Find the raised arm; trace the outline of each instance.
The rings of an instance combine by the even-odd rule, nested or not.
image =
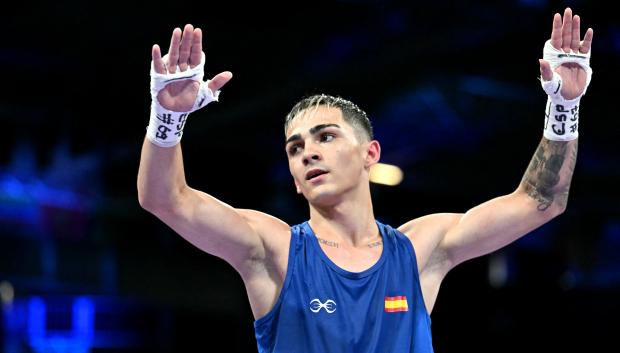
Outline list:
[[[409,222],[400,228],[407,234],[412,235],[412,242],[420,247],[418,260],[422,262],[421,271],[427,266],[437,271],[440,279],[450,269],[463,261],[492,252],[512,242],[559,215],[566,209],[569,190],[577,156],[577,131],[579,99],[585,91],[590,78],[589,55],[593,34],[592,29],[588,29],[581,43],[580,38],[580,17],[572,15],[571,9],[566,9],[563,19],[558,13],[554,17],[551,39],[545,49],[545,60],[539,60],[543,87],[550,97],[548,101],[544,135],[518,187],[513,193],[493,199],[471,209],[464,214],[440,214],[428,216]],[[421,230],[430,235],[425,239],[415,239],[415,233]]]
[[[217,100],[218,90],[228,82],[233,75],[229,72],[223,72],[201,85],[202,75],[198,72],[197,77],[187,78],[203,64],[202,41],[202,31],[187,24],[182,32],[178,27],[173,32],[168,55],[162,58],[159,46],[154,44],[152,51],[152,74],[151,90],[153,101],[152,114],[146,139],[143,144],[137,182],[140,204],[197,247],[209,253],[225,259],[240,272],[247,272],[249,263],[266,256],[262,235],[270,230],[287,229],[287,225],[274,218],[256,211],[236,209],[207,194],[191,188],[186,184],[181,147],[179,141],[189,112],[200,108],[210,100]]]

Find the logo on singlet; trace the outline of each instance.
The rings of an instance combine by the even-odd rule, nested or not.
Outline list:
[[[330,314],[336,311],[336,303],[334,300],[328,299],[325,303],[321,303],[321,301],[317,298],[316,298],[311,301],[310,302],[310,310],[314,313],[318,313],[321,309],[325,309],[326,312]]]

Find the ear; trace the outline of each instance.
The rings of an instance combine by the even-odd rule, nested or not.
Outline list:
[[[368,141],[367,150],[367,151],[365,163],[365,167],[368,168],[377,163],[380,159],[381,152],[381,148],[379,143],[377,140],[373,140],[369,142]]]
[[[302,192],[300,188],[299,183],[298,184],[297,180],[294,179],[295,186],[296,188],[296,192],[299,194],[303,193]]]

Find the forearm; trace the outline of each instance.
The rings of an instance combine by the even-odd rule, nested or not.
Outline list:
[[[153,144],[146,138],[143,144],[137,182],[139,201],[144,208],[151,210],[172,205],[184,187],[186,187],[181,148],[179,143],[172,147],[160,147]]]
[[[560,212],[564,211],[566,207],[572,177],[576,162],[578,146],[578,140],[566,141],[552,141],[543,137],[522,179],[519,189],[537,201],[537,209],[542,212],[549,210],[556,210]]]

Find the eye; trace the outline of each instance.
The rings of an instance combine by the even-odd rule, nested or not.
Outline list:
[[[330,133],[323,133],[322,135],[321,133],[320,140],[322,142],[328,142],[332,141],[335,137],[335,135]]]
[[[296,154],[301,150],[301,146],[298,144],[291,146],[288,151],[291,156],[295,155]]]

